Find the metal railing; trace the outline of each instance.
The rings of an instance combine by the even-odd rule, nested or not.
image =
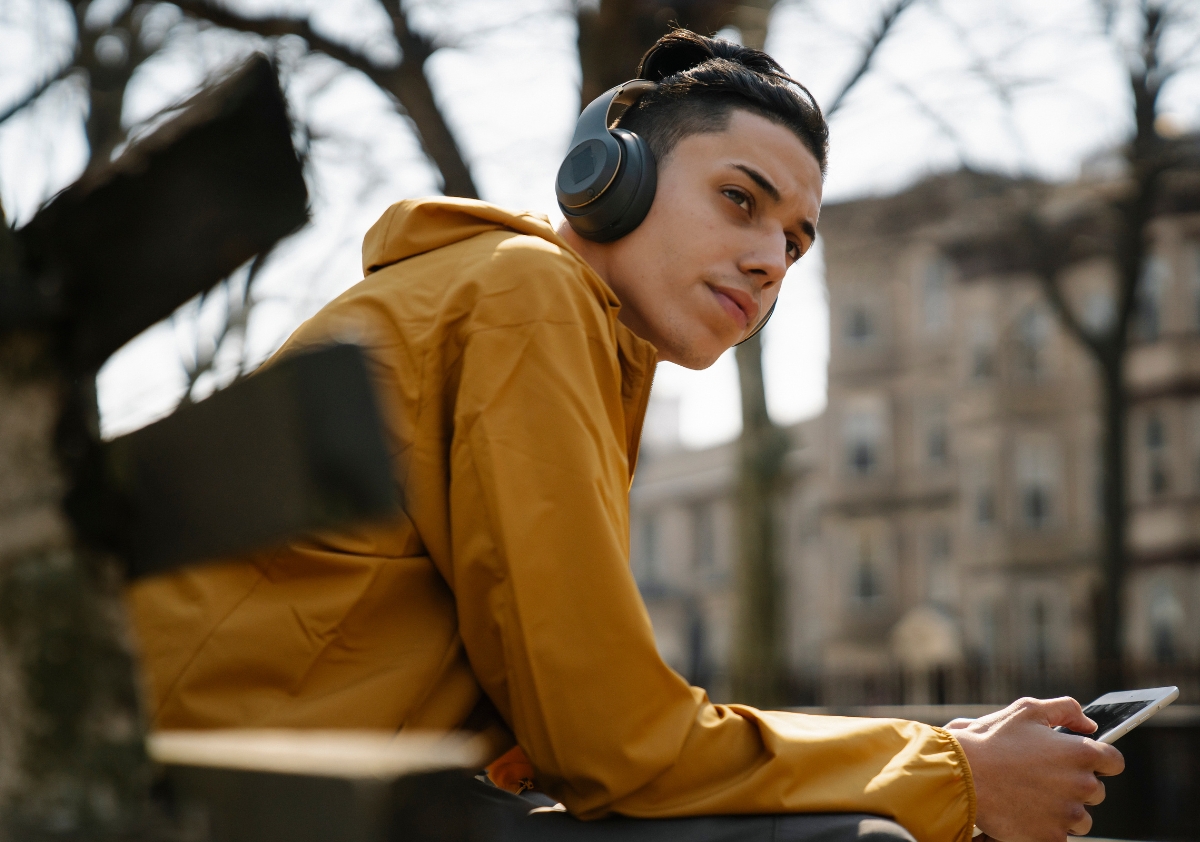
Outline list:
[[[1089,668],[1032,668],[1021,665],[967,665],[917,672],[896,667],[872,672],[833,672],[794,675],[790,684],[789,699],[793,704],[830,706],[960,704],[1004,705],[1016,698],[1030,696],[1045,698],[1069,695],[1086,702],[1097,693],[1095,676]],[[1130,688],[1176,685],[1180,690],[1180,703],[1200,703],[1200,662],[1181,662],[1168,664],[1130,663],[1125,668],[1125,684]]]

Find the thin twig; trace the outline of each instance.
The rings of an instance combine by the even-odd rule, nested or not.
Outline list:
[[[894,0],[892,6],[883,12],[874,31],[869,35],[858,64],[824,112],[827,119],[831,118],[842,106],[850,93],[871,68],[873,62],[880,48],[904,11],[914,4],[917,0]]]
[[[957,130],[948,121],[906,84],[897,78],[890,78],[891,83],[912,102],[917,109],[938,128],[939,132],[945,136],[955,147],[955,153],[959,159],[960,165],[968,168],[972,168],[967,150],[967,144]]]
[[[251,312],[257,302],[253,293],[253,285],[272,252],[268,249],[253,258],[246,272],[246,277],[241,294],[235,302],[232,290],[233,278],[228,278],[219,285],[225,296],[225,315],[221,326],[210,338],[210,346],[205,349],[200,348],[201,338],[197,329],[195,353],[190,364],[184,363],[186,383],[179,405],[184,406],[195,402],[194,390],[197,383],[203,375],[214,371],[218,356],[228,340],[235,336],[240,336],[243,343],[243,351],[231,383],[241,379],[247,373],[248,365],[244,351],[245,334]],[[201,312],[212,291],[201,296],[197,306],[197,323]]]

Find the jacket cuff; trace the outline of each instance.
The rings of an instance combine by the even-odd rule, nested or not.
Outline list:
[[[957,842],[971,842],[975,825],[977,809],[977,795],[969,762],[959,742],[950,731],[944,728],[934,726],[934,730],[949,742],[955,754],[962,776],[963,783],[966,790],[968,809],[967,821],[962,831],[957,838]]]

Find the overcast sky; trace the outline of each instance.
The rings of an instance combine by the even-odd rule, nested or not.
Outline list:
[[[961,165],[1061,179],[1074,178],[1085,155],[1118,142],[1130,128],[1120,40],[1102,34],[1094,0],[942,0],[918,0],[882,49],[876,67],[833,121],[826,203],[901,189],[922,176]],[[567,0],[427,0],[408,3],[415,25],[450,45],[436,53],[428,68],[440,101],[460,139],[485,199],[556,216],[551,184],[579,110],[574,20]],[[396,199],[435,192],[436,182],[403,120],[369,82],[321,57],[303,59],[300,44],[283,44],[288,90],[296,114],[312,129],[313,225],[283,245],[259,284],[263,301],[253,313],[249,353],[260,359],[325,302],[361,278],[358,248],[366,228]],[[771,414],[782,423],[812,416],[824,408],[828,329],[820,249],[816,248],[791,271],[766,336],[766,374]],[[82,99],[69,83],[57,86],[30,110],[0,127],[0,194],[11,217],[26,220],[44,198],[71,181],[83,166]],[[767,49],[825,102],[849,73],[881,0],[784,0],[773,16]],[[100,374],[101,403],[106,434],[131,429],[171,410],[182,386],[178,360],[214,315],[192,311],[147,332],[116,355]],[[166,49],[139,71],[128,93],[126,120],[141,121],[191,90],[207,74],[254,47],[255,39],[200,32],[165,5],[155,10],[155,25],[170,35]],[[13,100],[62,59],[70,32],[65,4],[4,0],[0,20],[0,104]],[[661,365],[655,395],[679,401],[684,442],[698,447],[731,438],[740,430],[735,367],[728,356],[703,373]],[[338,4],[310,2],[318,25],[333,35],[388,56],[393,50],[382,13],[372,0],[341,0]],[[1193,68],[1165,92],[1163,109],[1180,128],[1200,127],[1200,75]],[[298,7],[302,4],[242,3],[246,8]],[[1118,16],[1116,29],[1127,32],[1129,20]],[[1195,39],[1200,22],[1187,27]]]

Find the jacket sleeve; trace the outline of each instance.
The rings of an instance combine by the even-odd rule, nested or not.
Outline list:
[[[596,818],[611,813],[640,817],[779,812],[855,811],[890,816],[921,840],[969,840],[976,806],[968,764],[956,740],[944,730],[912,722],[813,716],[714,704],[664,664],[628,563],[628,470],[615,339],[606,325],[568,316],[578,302],[564,301],[562,321],[537,320],[477,330],[463,343],[450,458],[452,558],[439,564],[455,592],[461,633],[472,668],[534,765],[541,785],[581,818]]]

